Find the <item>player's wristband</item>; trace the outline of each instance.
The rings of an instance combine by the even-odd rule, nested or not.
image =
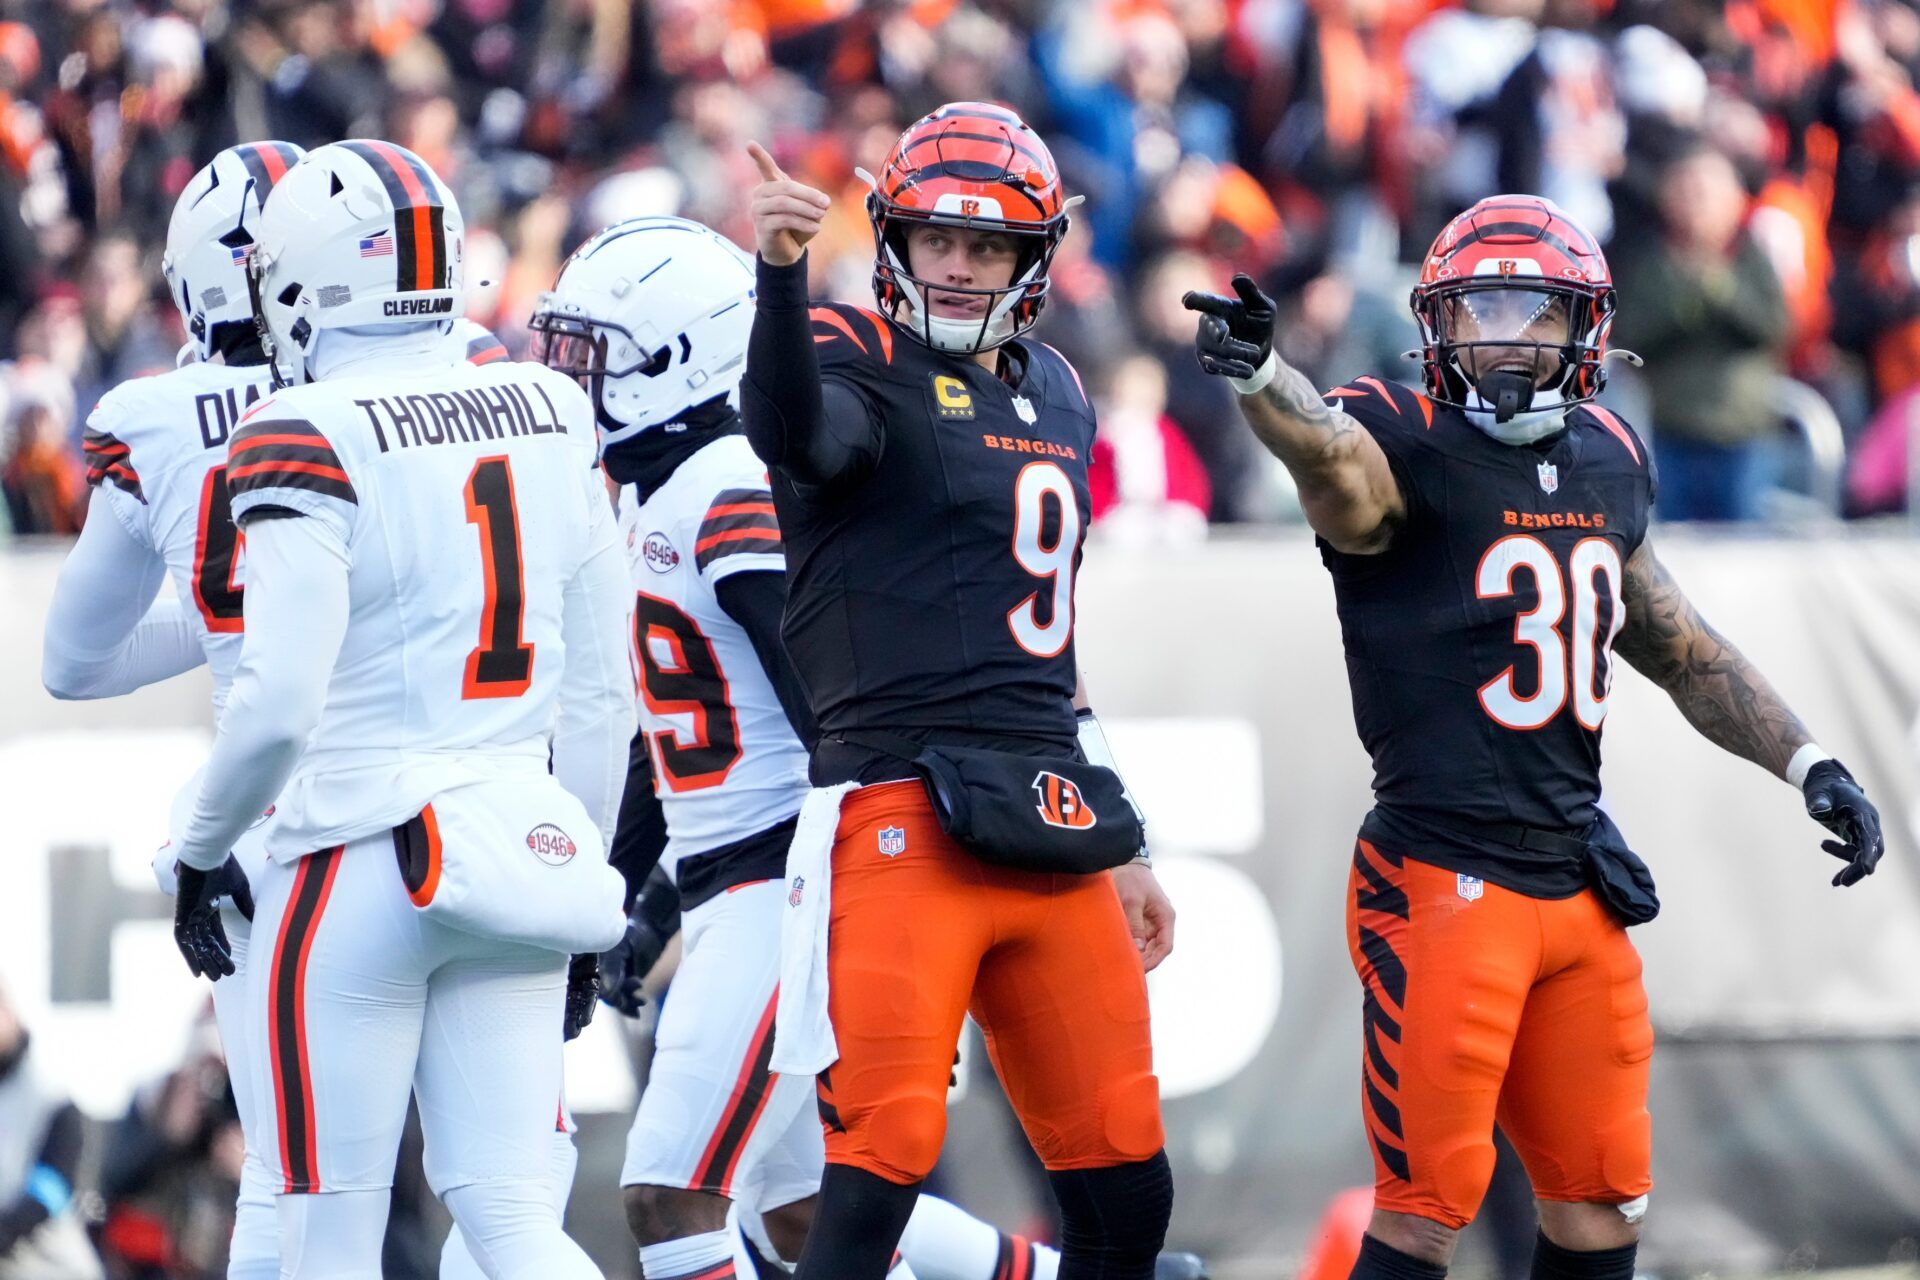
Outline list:
[[[1834,758],[1815,743],[1808,743],[1801,746],[1790,759],[1786,769],[1786,780],[1797,790],[1803,789],[1807,777],[1810,771],[1816,764]]]
[[[1279,368],[1277,353],[1270,351],[1265,361],[1251,377],[1245,379],[1229,377],[1228,381],[1239,394],[1252,395],[1264,389],[1277,375]]]

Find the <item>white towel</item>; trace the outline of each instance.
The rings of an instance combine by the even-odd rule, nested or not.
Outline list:
[[[801,810],[787,858],[787,909],[782,918],[780,981],[771,1072],[782,1074],[813,1075],[837,1062],[838,1050],[829,1015],[828,941],[830,918],[831,862],[842,798],[858,784],[844,783],[811,791]]]

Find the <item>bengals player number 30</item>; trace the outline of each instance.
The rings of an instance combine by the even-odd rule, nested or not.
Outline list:
[[[1423,335],[1423,392],[1368,375],[1323,395],[1274,353],[1275,304],[1245,274],[1234,278],[1235,297],[1190,293],[1202,367],[1230,380],[1253,432],[1290,470],[1335,586],[1358,728],[1374,762],[1376,805],[1359,830],[1346,906],[1350,948],[1363,988],[1362,1106],[1376,1167],[1375,1207],[1354,1277],[1439,1280],[1460,1230],[1475,1214],[1491,1173],[1496,1119],[1525,1162],[1540,1210],[1533,1275],[1561,1280],[1629,1280],[1650,1184],[1647,1086],[1652,1040],[1638,957],[1624,930],[1658,910],[1650,874],[1599,807],[1599,750],[1616,655],[1664,688],[1702,736],[1801,788],[1809,814],[1836,836],[1822,846],[1845,863],[1832,882],[1849,886],[1872,872],[1883,850],[1878,815],[1848,771],[1818,746],[1760,673],[1702,618],[1655,556],[1646,532],[1657,484],[1647,448],[1628,424],[1599,404],[1616,293],[1598,243],[1548,200],[1497,195],[1462,213],[1434,241],[1411,302]]]

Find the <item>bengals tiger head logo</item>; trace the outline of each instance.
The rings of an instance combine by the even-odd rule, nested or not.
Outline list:
[[[1031,784],[1037,796],[1037,808],[1042,820],[1049,825],[1071,829],[1085,829],[1093,827],[1097,820],[1096,814],[1085,802],[1077,786],[1070,780],[1048,771],[1040,771]]]

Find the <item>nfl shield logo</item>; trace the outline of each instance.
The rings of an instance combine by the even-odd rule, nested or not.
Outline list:
[[[1484,883],[1481,878],[1457,873],[1457,892],[1459,897],[1469,902],[1477,900],[1483,896],[1484,888]]]
[[[789,905],[796,908],[800,906],[803,899],[804,888],[805,884],[804,877],[796,875],[793,879],[791,889],[788,898]]]
[[[888,857],[894,857],[904,852],[906,848],[906,835],[903,829],[896,827],[888,827],[880,830],[878,834],[878,849],[881,854]]]
[[[1538,478],[1541,489],[1546,494],[1551,495],[1557,491],[1558,483],[1557,467],[1554,463],[1542,461],[1538,465]]]
[[[1012,398],[1012,404],[1018,416],[1029,425],[1035,424],[1037,420],[1037,413],[1030,401],[1023,396],[1015,394]]]

